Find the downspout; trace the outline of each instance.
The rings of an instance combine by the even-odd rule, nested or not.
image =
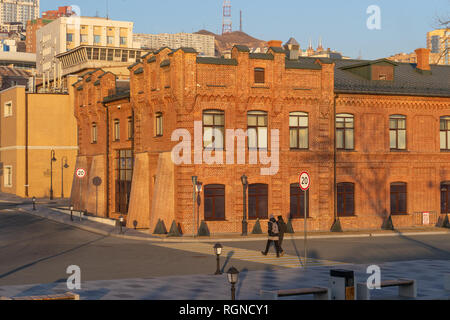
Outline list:
[[[334,173],[334,182],[333,186],[334,192],[334,222],[331,228],[331,232],[343,232],[340,222],[340,221],[337,215],[337,149],[336,128],[336,101],[338,96],[336,93],[334,96],[334,104],[333,109],[334,107],[333,116],[333,122],[334,134],[333,132],[334,142],[333,144],[334,148],[333,157],[334,157],[333,161]]]
[[[110,192],[109,169],[110,169],[109,160],[109,110],[107,106],[106,106],[104,102],[102,102],[103,105],[106,109],[106,217],[109,218],[110,216],[109,196]]]
[[[29,93],[25,93],[25,197],[28,198],[29,196],[29,176],[28,167],[29,163],[28,150],[28,111],[28,99]]]

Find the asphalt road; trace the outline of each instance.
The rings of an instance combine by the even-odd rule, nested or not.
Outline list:
[[[16,211],[12,205],[7,211],[3,203],[0,208],[0,286],[9,285],[48,283],[67,279],[66,268],[70,265],[78,265],[81,269],[83,281],[137,278],[149,278],[174,275],[211,274],[216,270],[215,256],[160,247],[147,242],[125,240],[98,235]],[[367,264],[395,261],[418,260],[427,259],[450,260],[450,235],[425,235],[427,236],[329,239],[308,240],[309,257],[350,263]],[[239,269],[260,270],[278,267],[260,263],[239,260],[231,258],[227,261],[222,260],[223,269],[228,268],[232,265]],[[291,240],[287,237],[283,246],[288,255],[303,255],[303,240]],[[252,242],[229,242],[227,246],[261,251],[265,245],[261,240]]]

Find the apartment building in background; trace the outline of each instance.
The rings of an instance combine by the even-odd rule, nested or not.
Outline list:
[[[449,53],[450,45],[450,28],[444,28],[442,29],[438,29],[431,31],[427,33],[427,49],[431,50],[431,54],[438,54],[440,57],[440,63],[438,64],[442,64],[449,65],[450,63],[450,51]]]
[[[213,57],[215,54],[215,40],[214,36],[208,35],[185,33],[167,34],[169,33],[157,34],[146,34],[138,33],[133,36],[135,43],[140,45],[141,48],[152,49],[157,50],[163,47],[167,47],[171,49],[177,49],[183,47],[189,47],[193,48],[202,56],[208,56]]]
[[[69,17],[74,14],[70,6],[57,7],[59,8],[56,10],[50,10],[42,13],[42,17],[35,19],[27,21],[26,28],[26,51],[30,53],[36,53],[36,34],[39,29],[51,22],[61,17]]]
[[[2,0],[0,3],[0,25],[2,25],[13,22],[14,23],[18,22],[22,24],[22,28],[25,28],[27,21],[39,18],[40,8],[40,0],[19,0],[21,1],[13,0]]]
[[[110,20],[106,18],[70,16],[72,17],[62,17],[47,24],[41,28],[36,33],[37,73],[44,76],[48,79],[58,77],[61,73],[60,61],[55,56],[65,52],[73,50],[80,46],[91,46],[109,48],[133,48],[133,22],[119,21]]]

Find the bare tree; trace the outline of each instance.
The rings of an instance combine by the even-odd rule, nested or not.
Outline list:
[[[447,12],[447,14],[440,16],[436,16],[435,21],[435,28],[438,29],[445,29],[444,36],[440,38],[439,48],[444,48],[444,50],[440,50],[440,54],[438,60],[434,63],[439,64],[441,60],[448,56],[449,52],[449,48],[450,28],[450,16]]]

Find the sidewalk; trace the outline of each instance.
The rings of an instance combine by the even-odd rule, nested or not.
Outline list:
[[[10,286],[0,287],[0,296],[14,297],[64,293],[70,291],[80,294],[80,300],[230,300],[230,288],[226,274],[216,275],[198,275],[176,276],[143,279],[104,280],[81,282],[81,290],[68,290],[65,279],[51,283],[45,284]],[[236,286],[236,300],[260,300],[259,290],[266,290],[291,289],[317,287],[329,287],[330,270],[337,267],[321,266],[306,269],[267,270],[254,271],[240,270],[239,280]],[[416,261],[394,262],[380,264],[382,280],[405,278],[417,280],[417,300],[450,300],[450,291],[445,291],[443,279],[450,269],[450,260],[418,260]],[[372,300],[408,300],[398,296],[398,288],[393,287],[371,291]],[[366,272],[368,265],[346,265],[339,268],[355,271],[355,283],[366,282],[369,276]],[[312,300],[312,296],[284,298],[280,300]]]
[[[25,204],[18,210],[34,215],[97,234],[131,240],[162,242],[229,242],[256,241],[267,240],[267,235],[256,235],[250,234],[244,238],[239,234],[213,235],[210,237],[201,237],[195,238],[190,235],[186,235],[182,237],[168,237],[164,235],[153,235],[146,231],[122,228],[123,233],[120,235],[120,227],[116,226],[114,220],[87,216],[83,216],[80,222],[80,217],[79,212],[73,211],[73,221],[70,220],[70,211],[57,206],[42,203],[36,206],[36,211],[33,211],[31,204]],[[356,238],[361,237],[409,236],[420,235],[450,234],[450,230],[441,228],[429,227],[417,227],[415,228],[404,228],[393,231],[378,230],[366,231],[350,231],[341,233],[321,232],[308,232],[308,239]],[[304,235],[302,231],[301,233],[290,234],[286,236],[292,239],[304,240]]]

